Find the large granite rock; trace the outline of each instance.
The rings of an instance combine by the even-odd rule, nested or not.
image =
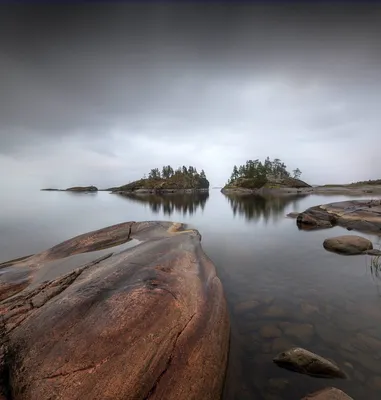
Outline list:
[[[360,236],[352,235],[345,235],[326,239],[323,243],[324,248],[329,251],[335,252],[340,254],[353,255],[361,254],[365,253],[369,250],[373,249],[373,245],[371,241],[367,239]]]
[[[279,353],[273,360],[278,366],[297,372],[317,377],[328,378],[341,378],[346,379],[347,377],[345,373],[334,363],[318,355],[300,347],[294,347],[286,351]]]
[[[297,224],[301,229],[322,228],[326,228],[338,225],[351,229],[355,229],[360,231],[381,233],[381,200],[353,200],[333,203],[312,207],[297,216]]]
[[[222,286],[212,263],[203,252],[198,231],[184,229],[182,225],[163,222],[134,223],[128,222],[78,236],[39,254],[2,264],[0,282],[1,303],[0,308],[4,323],[1,328],[0,379],[0,398],[16,400],[81,399],[137,400],[142,399],[220,399],[228,356],[229,322]]]
[[[326,388],[310,394],[303,398],[302,400],[353,400],[352,398],[342,391],[336,388],[332,387],[328,388]]]

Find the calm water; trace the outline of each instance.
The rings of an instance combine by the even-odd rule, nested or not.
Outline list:
[[[330,230],[310,231],[298,231],[294,220],[284,216],[291,211],[301,211],[313,205],[347,199],[343,196],[314,196],[267,200],[259,198],[228,198],[215,189],[208,194],[160,197],[128,198],[103,192],[92,194],[81,194],[54,192],[2,193],[0,216],[0,261],[40,251],[78,234],[124,221],[155,220],[169,220],[187,223],[201,231],[204,249],[214,262],[224,287],[231,315],[232,329],[231,350],[224,399],[248,399],[285,400],[299,399],[310,392],[328,386],[335,386],[344,390],[355,399],[379,400],[381,396],[381,283],[369,268],[370,257],[364,256],[345,257],[326,252],[321,245],[326,237],[343,234],[357,234],[337,227]],[[349,375],[349,380],[331,380],[314,378],[281,369],[272,363],[272,357],[293,345],[299,345],[337,362]],[[367,236],[376,244],[381,242],[379,237]]]

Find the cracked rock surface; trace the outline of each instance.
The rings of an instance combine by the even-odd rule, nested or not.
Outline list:
[[[81,399],[134,399],[219,399],[222,391],[228,355],[229,324],[226,304],[221,283],[216,275],[214,265],[202,251],[200,234],[194,230],[184,230],[183,225],[167,222],[127,222],[76,237],[39,254],[0,264],[0,310],[2,318],[0,364],[1,383],[0,398],[16,400]]]

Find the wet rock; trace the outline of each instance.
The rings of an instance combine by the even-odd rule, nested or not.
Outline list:
[[[359,236],[353,235],[343,235],[345,236],[340,236],[326,239],[323,243],[324,248],[329,251],[335,252],[341,254],[350,255],[354,255],[361,254],[364,252],[373,248],[372,242],[365,238]]]
[[[369,249],[368,251],[367,249],[364,253],[371,256],[381,256],[381,250],[375,249]]]
[[[347,395],[347,394],[340,390],[336,388],[330,387],[332,388],[326,388],[313,393],[308,395],[301,400],[353,400],[353,398]]]
[[[275,305],[272,305],[265,309],[263,313],[261,314],[265,317],[277,318],[278,317],[284,317],[286,314],[284,310],[280,307]]]
[[[277,378],[272,378],[268,380],[266,387],[270,393],[277,393],[283,391],[289,386],[289,382],[287,379]]]
[[[272,352],[275,353],[279,352],[284,351],[287,349],[288,349],[294,345],[290,340],[283,337],[281,337],[273,340],[272,345]]]
[[[293,218],[297,218],[299,214],[299,212],[291,212],[285,216],[288,216],[286,217]]]
[[[260,332],[261,336],[266,339],[271,338],[275,338],[280,337],[282,333],[280,329],[277,326],[273,325],[266,325],[261,327]]]
[[[234,308],[235,312],[238,313],[242,313],[250,311],[254,309],[261,304],[260,303],[260,302],[256,300],[250,300],[248,301],[242,302],[237,304]]]
[[[297,224],[305,225],[305,226],[309,225],[313,227],[329,227],[329,225],[339,225],[346,228],[347,227],[361,231],[370,232],[375,232],[379,233],[381,229],[381,204],[380,200],[352,200],[333,203],[312,207],[306,210],[297,217]]]
[[[304,374],[318,377],[333,378],[346,378],[346,374],[334,363],[318,355],[300,347],[295,347],[286,351],[279,353],[273,360],[278,366]]]
[[[13,400],[84,399],[165,399],[169,400],[195,398],[214,400],[221,397],[228,353],[229,333],[229,321],[221,283],[216,275],[214,266],[203,252],[198,231],[184,229],[183,225],[164,222],[130,223],[114,226],[79,236],[4,269],[0,281],[8,285],[21,280],[28,285],[10,297],[3,298],[0,304],[0,311],[4,321],[2,336],[9,355],[6,360],[0,360],[0,369],[8,369]],[[107,247],[109,253],[87,264],[73,264],[70,271],[64,268],[71,255]],[[139,239],[139,245],[113,253],[111,246],[130,239]],[[13,275],[10,271],[27,268],[27,278]],[[46,277],[49,272],[50,279],[41,281],[40,277]]]
[[[301,304],[301,309],[303,313],[308,315],[319,312],[319,308],[317,306],[304,302],[302,303]]]
[[[300,213],[297,217],[297,221],[296,221],[299,228],[303,229],[303,228],[307,229],[316,228],[330,228],[334,225],[328,220],[320,219],[312,215],[304,213]]]
[[[312,337],[314,333],[314,330],[313,325],[309,324],[305,324],[293,323],[286,322],[281,324],[280,325],[280,326],[285,334],[288,336],[292,336],[301,340],[305,343],[308,343]]]

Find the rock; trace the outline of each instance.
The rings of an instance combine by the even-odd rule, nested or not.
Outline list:
[[[281,307],[274,305],[270,305],[272,306],[267,307],[262,314],[265,317],[277,318],[278,317],[284,317],[286,313],[285,312]]]
[[[334,378],[346,378],[346,374],[334,363],[324,358],[305,349],[297,347],[295,347],[283,352],[279,353],[273,360],[278,366],[301,373],[317,377]]]
[[[302,303],[301,304],[301,309],[303,313],[308,315],[317,312],[317,313],[319,312],[319,308],[317,306],[304,302]]]
[[[286,217],[293,218],[297,218],[299,214],[298,212],[291,212],[285,216],[288,216]]]
[[[282,323],[281,327],[283,331],[286,335],[295,337],[303,341],[304,342],[309,342],[312,337],[314,333],[314,330],[313,325],[309,324],[292,323],[286,322],[287,323]]]
[[[381,391],[381,377],[379,376],[374,376],[370,378],[368,382],[367,381],[368,386],[373,387],[371,388],[377,391],[377,392]]]
[[[271,338],[275,338],[280,337],[282,333],[280,329],[277,326],[273,325],[266,325],[261,327],[260,332],[261,336],[266,339]]]
[[[235,312],[237,313],[241,313],[253,310],[255,308],[260,305],[259,301],[255,300],[247,300],[249,301],[242,302],[237,304],[234,308]]]
[[[0,311],[5,323],[0,336],[2,345],[9,355],[0,367],[9,371],[7,386],[12,387],[13,400],[84,399],[187,399],[194,398],[215,400],[221,397],[228,355],[229,331],[228,314],[221,283],[216,275],[214,266],[203,252],[198,231],[184,229],[182,225],[165,222],[130,223],[117,225],[76,237],[41,253],[4,267],[0,276],[0,282],[8,287],[17,286],[17,290],[3,291],[3,299],[0,304]],[[136,238],[140,243],[120,251],[110,246]],[[91,262],[83,263],[84,256],[94,258]],[[108,249],[85,254],[86,251],[104,249]]]
[[[86,187],[75,187],[67,188],[66,191],[81,192],[94,192],[98,191],[98,188],[94,186],[88,186]]]
[[[323,245],[326,250],[342,254],[350,255],[354,255],[361,254],[364,252],[373,248],[372,242],[365,238],[359,236],[351,235],[343,235],[345,236],[340,236],[326,239],[323,243]]]
[[[371,232],[375,232],[379,233],[381,230],[381,200],[352,200],[333,203],[312,207],[306,210],[298,216],[297,223],[299,227],[307,226],[314,227],[329,227],[333,225],[339,225],[345,228],[355,229],[360,231]]]
[[[326,388],[313,393],[308,395],[301,400],[353,400],[353,398],[347,395],[347,394],[340,390],[336,388],[332,387],[328,388]]]
[[[283,337],[281,337],[274,340],[273,339],[272,348],[272,352],[274,353],[286,350],[293,346],[293,343],[289,340]]]
[[[366,250],[364,253],[371,256],[375,256],[376,257],[381,256],[381,250],[375,249],[368,249],[370,250]]]

